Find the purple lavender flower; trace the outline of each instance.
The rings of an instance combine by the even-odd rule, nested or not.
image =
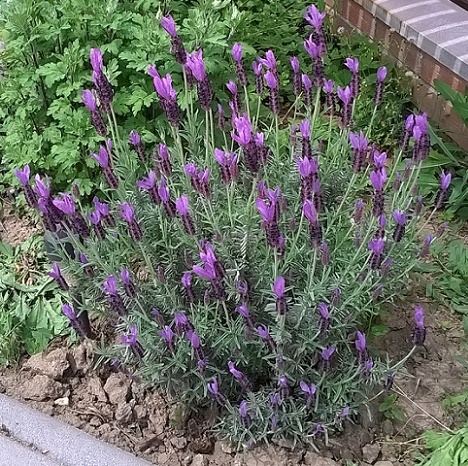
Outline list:
[[[431,235],[427,235],[424,242],[422,247],[419,253],[419,257],[421,258],[425,257],[429,254],[430,246],[433,240],[433,236]]]
[[[384,168],[387,157],[387,154],[384,152],[380,153],[376,150],[374,150],[373,154],[373,158],[374,166],[376,170],[380,170]]]
[[[367,360],[367,345],[366,338],[365,334],[359,331],[357,331],[357,338],[355,341],[355,346],[358,352],[358,364],[360,365],[365,361]]]
[[[330,260],[330,254],[328,246],[326,242],[322,242],[321,247],[321,261],[323,266],[325,266],[329,264]]]
[[[300,68],[299,60],[295,57],[291,57],[290,59],[290,63],[293,70],[293,91],[296,96],[300,95],[302,91],[302,86]]]
[[[326,48],[325,40],[325,36],[323,28],[323,20],[325,16],[325,12],[321,13],[319,11],[315,5],[311,5],[306,11],[304,17],[308,23],[312,26],[314,30],[312,36],[313,40],[321,46],[322,52],[325,52]]]
[[[95,211],[89,214],[88,213],[88,218],[92,224],[93,226],[94,231],[96,235],[99,240],[103,240],[105,238],[106,234],[106,233],[101,221],[102,219],[102,214],[97,210],[95,210]]]
[[[353,172],[358,173],[362,168],[367,152],[369,144],[362,131],[358,135],[354,133],[350,132],[349,137],[351,145],[353,149]]]
[[[207,389],[208,391],[215,399],[220,405],[223,405],[225,400],[224,399],[219,390],[219,386],[216,377],[213,377],[210,382],[207,383]]]
[[[440,177],[440,188],[436,196],[435,204],[435,208],[437,209],[441,208],[446,201],[447,197],[448,188],[449,188],[451,181],[451,177],[452,177],[450,173],[445,173],[445,171],[442,171]]]
[[[34,208],[37,206],[37,198],[35,192],[29,184],[30,174],[30,169],[29,165],[25,165],[23,170],[19,169],[14,169],[14,173],[20,182],[23,186],[24,193],[26,201],[29,207]]]
[[[272,50],[268,50],[265,55],[265,58],[258,57],[258,61],[264,66],[268,69],[272,71],[276,76],[277,74],[277,64],[276,59]]]
[[[319,29],[322,27],[323,19],[325,18],[326,14],[325,12],[321,13],[319,11],[315,5],[310,5],[312,6],[309,6],[304,15],[304,17],[314,29]]]
[[[156,175],[154,171],[150,170],[147,177],[142,178],[142,179],[137,181],[136,184],[139,188],[147,192],[152,202],[158,205],[161,203],[161,198],[159,197],[157,184],[156,179]]]
[[[127,269],[123,268],[120,273],[120,275],[121,279],[124,284],[125,292],[129,298],[135,298],[136,296],[136,288],[132,280],[131,279],[130,271]]]
[[[56,198],[52,200],[53,205],[60,211],[64,214],[68,216],[70,221],[70,225],[73,231],[81,238],[88,238],[90,235],[90,231],[86,222],[81,213],[76,211],[75,201],[73,199],[69,194],[61,193],[61,198]]]
[[[127,315],[127,310],[124,303],[117,290],[117,278],[113,275],[109,275],[107,279],[103,282],[103,288],[107,295],[107,300],[111,308],[117,315],[122,316]]]
[[[90,336],[90,330],[85,326],[81,323],[79,318],[76,314],[73,309],[69,304],[66,303],[62,305],[62,311],[65,316],[69,319],[70,323],[69,325],[72,327],[79,336],[79,337],[83,339]]]
[[[330,366],[330,362],[331,358],[335,352],[336,348],[334,344],[332,346],[325,348],[321,351],[322,365],[322,366],[324,370],[328,370]]]
[[[92,126],[94,127],[97,133],[102,137],[106,137],[107,133],[106,125],[99,109],[96,100],[94,92],[85,89],[82,93],[82,100],[83,104],[87,107],[90,112],[90,118]]]
[[[304,42],[304,48],[312,58],[313,66],[313,83],[317,88],[321,88],[324,80],[323,61],[321,56],[324,51],[323,44],[314,42],[314,38],[312,34],[309,39]]]
[[[188,235],[195,235],[195,228],[194,223],[190,215],[189,210],[189,201],[186,195],[182,195],[181,197],[176,199],[175,203],[177,211],[181,217],[184,229]]]
[[[169,15],[162,18],[160,22],[161,27],[168,33],[171,38],[171,48],[172,52],[175,57],[177,62],[182,65],[185,65],[187,58],[187,54],[185,50],[181,39],[178,35],[176,29],[175,22],[171,15]]]
[[[337,88],[337,94],[342,103],[342,109],[341,122],[343,127],[349,126],[351,122],[352,105],[353,97],[353,93],[350,87],[346,86],[343,90],[339,85]]]
[[[316,385],[312,383],[310,385],[306,382],[304,381],[300,381],[300,387],[302,391],[306,395],[306,399],[307,405],[310,405],[311,403],[314,399],[317,389]]]
[[[256,93],[259,95],[263,94],[264,88],[264,79],[262,71],[263,67],[262,63],[255,61],[252,64],[252,66],[255,76]]]
[[[174,323],[177,333],[182,334],[187,332],[191,330],[193,330],[193,326],[191,322],[189,320],[185,313],[179,312],[181,313],[176,313],[174,317]]]
[[[110,154],[108,150],[104,146],[100,146],[99,154],[91,153],[92,157],[96,160],[102,169],[103,174],[109,186],[113,189],[117,189],[119,185],[119,181],[110,163]]]
[[[382,102],[384,86],[384,82],[387,75],[387,69],[384,65],[377,70],[377,82],[375,90],[374,99],[375,105],[378,105],[377,106]]]
[[[405,211],[395,210],[393,214],[394,219],[397,224],[393,234],[393,238],[395,242],[400,242],[405,232],[405,228],[407,221],[407,217]]]
[[[181,119],[180,113],[180,109],[177,103],[177,94],[172,85],[172,77],[168,74],[163,78],[156,76],[153,79],[155,90],[158,95],[162,109],[163,109],[170,123],[174,127],[178,127]]]
[[[160,22],[161,27],[172,37],[173,37],[177,34],[176,29],[175,22],[171,15],[169,15],[162,18]]]
[[[347,58],[345,64],[346,67],[350,70],[352,74],[352,78],[350,86],[353,98],[357,97],[360,91],[360,81],[358,72],[359,70],[359,60],[356,58]]]
[[[380,170],[371,172],[370,177],[371,183],[374,189],[373,205],[372,210],[374,216],[378,217],[383,214],[384,206],[384,199],[383,188],[387,179],[385,168],[381,168]]]
[[[330,114],[333,115],[335,111],[336,99],[336,97],[334,91],[334,86],[335,84],[333,80],[329,80],[325,79],[323,81],[323,90],[325,91],[326,95],[326,106]]]
[[[273,70],[269,69],[265,74],[265,80],[270,91],[269,99],[269,103],[270,109],[274,115],[278,115],[280,109],[279,98],[279,91],[278,93],[279,86],[279,82],[277,76]]]
[[[304,95],[304,99],[306,107],[310,107],[312,102],[311,95],[312,86],[312,82],[307,74],[302,74],[301,77],[302,91]]]
[[[328,307],[324,302],[321,302],[317,307],[317,311],[319,312],[320,316],[319,324],[320,332],[323,333],[328,329],[330,317],[331,317]]]
[[[286,299],[285,294],[285,280],[283,276],[279,276],[274,282],[273,287],[273,291],[276,296],[276,309],[279,315],[285,315],[288,308]]]
[[[353,219],[355,223],[355,224],[359,224],[361,222],[364,208],[364,204],[362,200],[360,199],[356,202],[355,207]]]
[[[243,400],[240,404],[238,409],[241,421],[244,426],[246,426],[250,423],[251,419],[250,420],[248,405],[246,400]]]
[[[97,49],[90,49],[90,59],[91,65],[93,69],[93,79],[97,92],[102,109],[105,113],[109,113],[111,104],[113,97],[113,93],[112,88],[108,80],[103,71],[103,65],[102,54],[101,50]]]
[[[414,314],[415,326],[413,330],[412,338],[414,345],[419,346],[423,345],[426,337],[426,328],[424,322],[424,311],[421,305],[415,308]]]
[[[265,325],[259,325],[256,330],[257,333],[260,337],[264,343],[266,347],[270,349],[270,350],[274,350],[275,346],[268,329]]]
[[[408,149],[409,142],[415,123],[415,119],[413,114],[411,114],[406,118],[403,131],[401,136],[400,145],[402,151],[406,152]]]
[[[224,184],[229,184],[233,180],[237,178],[238,174],[238,160],[237,155],[229,152],[225,152],[215,147],[214,155],[216,160],[219,164],[221,169],[221,174],[222,180]]]
[[[130,133],[129,141],[132,146],[134,147],[141,162],[144,163],[146,162],[146,156],[142,142],[139,134],[136,130],[132,130]]]
[[[92,266],[89,263],[85,254],[86,253],[80,253],[79,256],[79,260],[83,265],[83,269],[86,274],[88,277],[93,278],[94,276],[94,270]]]
[[[120,207],[120,217],[127,222],[129,229],[130,235],[133,240],[137,242],[141,241],[143,237],[140,225],[135,218],[134,212],[134,208],[131,204],[127,203],[123,203]]]
[[[234,378],[239,382],[244,389],[248,389],[250,388],[250,384],[245,374],[237,369],[232,361],[228,361],[228,365],[229,371]]]
[[[235,43],[232,49],[232,54],[235,64],[235,68],[236,74],[240,84],[245,87],[247,84],[247,79],[242,58],[242,45],[239,43]]]
[[[318,214],[315,206],[313,202],[308,199],[303,202],[303,212],[305,216],[309,222],[309,230],[311,242],[314,247],[319,247],[322,241],[323,234],[322,229],[318,221]]]
[[[383,249],[385,244],[383,238],[377,238],[368,242],[368,246],[371,251],[371,269],[374,270],[378,269],[381,265]]]
[[[205,64],[203,60],[202,53],[201,49],[187,56],[187,65],[190,70],[197,81],[197,88],[199,101],[202,108],[207,111],[210,107],[213,97],[213,93],[210,81],[206,73],[205,68]]]
[[[241,304],[243,305],[237,307],[236,310],[243,318],[247,329],[250,331],[253,331],[253,321],[249,311],[248,310],[247,306],[245,304]]]
[[[52,266],[52,270],[48,275],[54,279],[55,279],[58,285],[62,290],[67,291],[69,290],[69,287],[67,283],[63,277],[61,273],[61,271],[57,263],[53,261]]]
[[[170,327],[166,325],[165,325],[163,330],[158,330],[157,332],[164,340],[167,346],[170,351],[173,351],[174,347],[174,333]]]
[[[124,334],[120,337],[123,344],[129,346],[134,355],[140,358],[142,358],[144,354],[143,346],[139,343],[138,339],[138,330],[136,325],[133,325],[130,329],[130,334]]]

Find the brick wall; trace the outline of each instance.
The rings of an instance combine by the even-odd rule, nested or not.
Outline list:
[[[457,91],[464,92],[468,89],[468,82],[451,70],[402,36],[393,28],[374,15],[360,4],[363,0],[327,0],[328,5],[334,14],[334,29],[342,28],[346,30],[357,29],[366,34],[372,39],[382,43],[389,55],[397,59],[400,65],[413,73],[412,85],[413,89],[413,103],[422,111],[427,112],[431,119],[447,132],[449,136],[463,148],[468,151],[468,129],[453,111],[451,105],[438,95],[433,86],[434,80],[438,79],[448,84]]]

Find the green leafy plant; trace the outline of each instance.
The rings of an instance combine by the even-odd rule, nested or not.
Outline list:
[[[190,48],[202,47],[211,59],[208,66],[217,78],[215,84],[218,92],[227,79],[228,57],[223,52],[233,31],[244,15],[228,1],[203,0],[192,2],[148,0],[137,2],[74,0],[56,1],[14,0],[4,5],[0,14],[0,28],[3,32],[5,47],[0,56],[5,70],[0,83],[0,117],[4,122],[0,136],[0,149],[3,153],[0,171],[5,185],[12,181],[10,166],[17,163],[30,164],[38,170],[54,176],[55,183],[62,189],[77,181],[82,193],[88,194],[95,188],[94,179],[96,172],[88,154],[100,140],[92,129],[87,112],[81,105],[81,90],[89,85],[88,61],[89,48],[98,44],[106,54],[108,75],[113,85],[117,85],[121,91],[114,102],[114,110],[121,118],[120,123],[127,132],[137,127],[146,142],[155,142],[158,138],[155,131],[167,125],[157,106],[151,83],[145,77],[146,71],[144,63],[155,63],[161,70],[174,71],[167,46],[168,38],[156,25],[166,7],[183,20],[182,36]],[[174,74],[175,81],[180,84],[181,75]],[[222,51],[213,56],[212,51]]]
[[[47,181],[39,175],[32,184],[28,165],[15,171],[31,207],[38,206],[60,260],[53,264],[52,275],[63,290],[71,292],[73,304],[65,303],[62,309],[81,338],[91,337],[87,316],[89,312],[100,314],[117,337],[100,346],[101,360],[130,375],[136,370],[149,386],[165,390],[196,408],[218,403],[222,411],[218,428],[230,440],[246,445],[266,439],[288,437],[299,443],[341,427],[344,418],[352,418],[380,384],[391,387],[394,374],[425,340],[424,311],[416,306],[412,338],[414,346],[403,360],[393,363],[372,355],[362,330],[380,309],[381,302],[393,300],[430,244],[420,247],[418,239],[423,205],[415,193],[418,173],[429,150],[426,117],[417,114],[387,175],[386,154],[373,149],[367,137],[379,115],[386,68],[378,70],[376,101],[367,125],[359,135],[352,131],[354,103],[366,97],[358,92],[358,59],[349,57],[345,62],[352,72],[351,85],[336,90],[341,109],[334,102],[334,83],[322,90],[324,41],[319,12],[311,6],[309,13],[315,34],[305,45],[311,58],[298,64],[316,85],[295,89],[294,116],[283,116],[279,101],[281,71],[271,49],[259,59],[257,76],[245,75],[241,45],[232,48],[237,80],[227,83],[232,97],[230,119],[221,106],[215,115],[211,78],[200,50],[187,55],[173,19],[166,16],[161,24],[170,36],[176,60],[185,61],[179,86],[155,67],[150,68],[160,106],[170,122],[170,131],[162,133],[156,152],[133,130],[128,137],[118,125],[112,103],[119,102],[118,90],[112,88],[98,49],[90,50],[95,92],[86,92],[84,101],[103,140],[93,157],[103,172],[101,187],[106,202],[94,199],[94,210],[83,209],[71,194],[53,197]],[[400,160],[413,158],[406,176],[395,181],[395,168]],[[438,208],[447,193],[450,180],[443,173]],[[104,129],[99,118],[109,117]]]
[[[40,235],[31,238],[21,245],[14,248],[5,243],[0,242],[0,365],[12,363],[25,351],[30,354],[41,351],[46,348],[52,339],[59,335],[64,333],[67,323],[60,310],[62,297],[54,281],[45,274],[46,259],[40,249],[43,245]]]
[[[453,238],[444,243],[434,244],[431,251],[434,264],[429,262],[425,264],[421,268],[423,272],[430,274],[430,278],[426,280],[426,295],[439,301],[452,310],[464,316],[468,316],[468,306],[466,300],[468,285],[468,246],[460,239]]]
[[[385,417],[387,419],[394,421],[405,421],[406,417],[402,409],[397,405],[398,401],[398,395],[394,393],[386,395],[383,401],[379,406],[379,410]]]
[[[437,466],[441,465],[448,466],[466,466],[468,463],[468,427],[464,427],[454,431],[440,433],[432,431],[427,431],[424,435],[426,442],[426,448],[431,451],[428,456],[420,460],[419,466]]]

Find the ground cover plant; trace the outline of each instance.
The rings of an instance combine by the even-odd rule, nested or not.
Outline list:
[[[13,247],[0,241],[0,365],[11,364],[18,360],[19,356],[25,352],[31,354],[44,350],[52,340],[66,331],[67,322],[60,310],[63,298],[58,287],[52,278],[47,275],[48,261],[42,251],[43,245],[42,237],[36,235],[19,246]]]
[[[94,88],[83,91],[82,99],[102,144],[91,155],[102,171],[101,198],[94,198],[93,209],[83,209],[76,194],[52,194],[53,181],[37,173],[33,180],[28,166],[16,169],[28,204],[41,210],[50,241],[62,258],[54,264],[51,274],[63,290],[72,292],[72,298],[62,309],[80,338],[92,337],[87,314],[104,316],[112,335],[100,348],[101,360],[132,377],[139,376],[151,387],[182,398],[193,410],[213,403],[220,406],[219,430],[226,436],[247,446],[266,439],[287,437],[300,442],[327,435],[348,419],[353,420],[363,404],[391,387],[394,374],[425,340],[424,309],[419,305],[414,308],[413,349],[401,362],[379,359],[366,344],[366,329],[370,318],[405,285],[409,273],[443,233],[444,226],[419,244],[418,237],[425,227],[419,221],[425,210],[417,189],[417,178],[430,147],[426,115],[410,115],[405,122],[401,145],[390,169],[385,154],[367,139],[385,97],[386,67],[377,69],[373,111],[364,127],[355,127],[354,110],[360,99],[359,59],[351,56],[345,60],[352,79],[345,87],[335,86],[324,68],[327,45],[323,28],[324,14],[312,5],[304,14],[312,32],[303,45],[309,57],[301,62],[294,56],[280,70],[272,49],[256,60],[253,74],[246,68],[241,44],[235,44],[231,52],[236,78],[225,84],[231,98],[228,109],[218,105],[202,49],[186,50],[172,17],[164,15],[160,26],[170,36],[172,54],[180,67],[180,84],[152,64],[146,63],[160,106],[170,124],[170,133],[162,129],[155,145],[144,144],[136,129],[126,134],[112,108],[120,89],[113,88],[105,72],[102,52],[94,47],[90,52]],[[294,104],[285,111],[280,107],[281,75],[287,65],[293,85]],[[449,190],[451,174],[442,172],[439,193],[431,212],[443,206]],[[407,163],[402,174],[394,169],[402,159]]]
[[[225,84],[229,79],[229,50],[234,42],[242,42],[247,67],[259,53],[274,47],[282,75],[281,99],[286,102],[293,86],[286,66],[298,43],[308,35],[311,26],[300,16],[306,5],[305,1],[241,1],[237,2],[206,0],[188,2],[152,0],[137,2],[75,0],[55,1],[11,0],[0,11],[0,28],[5,48],[1,53],[3,75],[0,81],[0,113],[3,123],[0,133],[1,162],[0,169],[0,183],[6,186],[12,184],[11,168],[19,164],[29,164],[33,170],[52,175],[58,189],[65,189],[75,182],[79,183],[82,194],[95,193],[96,168],[89,155],[99,140],[81,103],[81,90],[89,85],[91,78],[87,70],[89,48],[99,46],[104,54],[107,74],[113,86],[120,89],[112,104],[119,123],[128,132],[136,128],[146,144],[158,143],[158,130],[164,125],[170,135],[170,129],[145,74],[145,63],[154,63],[162,73],[171,72],[176,87],[182,86],[182,76],[170,56],[167,34],[154,26],[161,15],[169,11],[179,19],[179,33],[188,49],[203,48],[213,88],[224,105],[229,101]],[[359,102],[355,118],[366,118],[372,101],[371,96],[381,51],[362,36],[340,37],[325,32],[330,40],[329,76],[343,86],[349,79],[349,71],[342,65],[348,53],[361,58],[362,92],[370,97]],[[397,73],[389,68],[389,82],[386,104],[381,107],[373,129],[373,140],[386,146],[393,145],[395,133],[387,130],[389,123],[394,127],[406,102],[404,87],[396,77]],[[303,50],[298,56],[302,60],[307,53]],[[185,110],[187,102],[181,101],[180,106]]]

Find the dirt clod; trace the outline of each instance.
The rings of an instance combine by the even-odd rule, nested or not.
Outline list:
[[[309,466],[338,466],[338,463],[331,459],[321,456],[314,452],[307,452],[304,457],[303,462],[304,460],[304,465]]]
[[[368,444],[363,447],[362,450],[362,457],[363,461],[364,461],[371,464],[375,462],[377,459],[380,453],[381,449],[380,445],[377,443],[371,443],[373,444]]]
[[[116,374],[111,374],[107,380],[104,386],[104,392],[108,395],[110,403],[117,405],[127,402],[131,396],[130,383],[127,377],[124,374],[118,373]]]
[[[41,374],[56,380],[61,380],[65,372],[70,366],[67,356],[67,350],[64,348],[58,348],[48,353],[44,352],[31,356],[29,360],[24,364],[23,368],[31,371],[37,374]]]
[[[37,375],[32,378],[27,379],[22,387],[21,386],[22,395],[25,399],[37,401],[45,401],[51,399],[55,399],[61,396],[63,389],[61,384],[44,375]]]
[[[191,465],[194,466],[208,466],[209,463],[207,458],[202,454],[197,454],[193,457]]]

